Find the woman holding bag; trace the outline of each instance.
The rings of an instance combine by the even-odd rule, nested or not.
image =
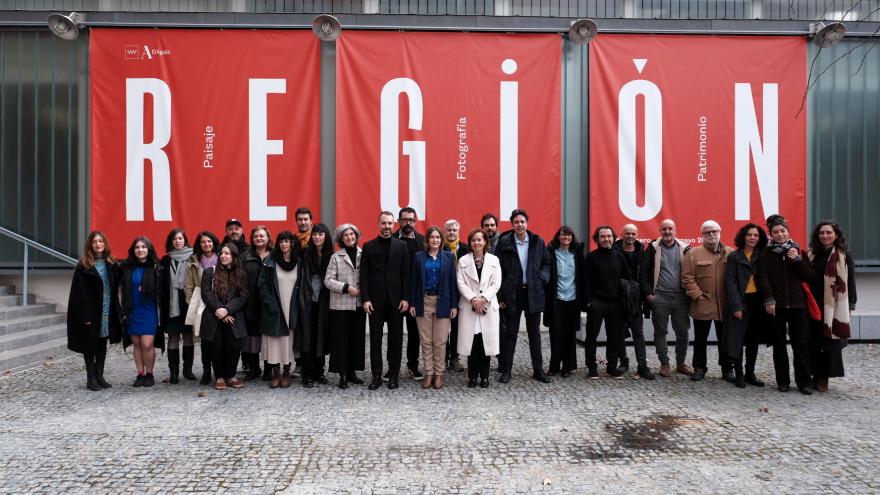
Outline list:
[[[188,262],[184,286],[184,292],[188,308],[185,323],[192,326],[194,336],[198,337],[200,334],[201,320],[205,305],[201,295],[201,281],[204,270],[208,268],[217,267],[220,242],[214,233],[203,231],[198,234],[195,239],[196,252],[191,257]],[[208,341],[201,339],[201,360],[203,368],[203,374],[200,381],[200,385],[209,385],[212,381],[210,346]]]

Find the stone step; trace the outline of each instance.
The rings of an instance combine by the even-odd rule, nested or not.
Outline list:
[[[11,285],[0,285],[0,295],[16,294],[15,293],[15,286]]]
[[[0,307],[21,306],[23,299],[20,294],[6,294],[0,293]],[[29,304],[36,304],[36,296],[32,294],[28,298]]]
[[[54,313],[56,308],[56,304],[34,304],[27,306],[20,306],[0,307],[0,322],[26,317]]]
[[[0,336],[0,353],[14,350],[66,337],[66,324],[61,324],[28,330],[3,336]]]
[[[42,365],[47,359],[53,359],[71,354],[67,347],[67,339],[64,337],[17,349],[4,352],[0,352],[0,372],[15,371]]]
[[[0,320],[0,336],[22,332],[38,328],[62,324],[66,323],[66,314],[62,313],[50,313],[38,315],[23,317],[10,320]]]

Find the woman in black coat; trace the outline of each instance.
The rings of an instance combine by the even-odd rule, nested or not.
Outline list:
[[[68,350],[83,354],[87,375],[87,389],[94,391],[112,387],[103,377],[108,342],[119,343],[122,333],[117,293],[119,279],[118,264],[113,257],[105,235],[99,231],[92,231],[87,238],[82,256],[75,268],[68,303],[67,322]]]
[[[725,277],[727,304],[724,329],[721,345],[722,349],[734,362],[735,379],[734,385],[743,389],[746,383],[759,387],[766,385],[756,377],[754,372],[758,350],[761,343],[772,343],[771,332],[761,298],[755,280],[759,258],[768,241],[768,237],[761,227],[753,223],[749,223],[739,229],[735,237],[736,250],[728,256]],[[746,347],[745,373],[743,369],[743,345]]]
[[[844,376],[842,350],[847,344],[850,333],[850,312],[854,310],[857,302],[854,263],[849,251],[845,235],[840,225],[834,220],[823,220],[813,230],[808,258],[815,273],[810,284],[810,290],[822,313],[822,321],[811,320],[811,360],[814,386],[819,393],[828,391],[828,378]]]
[[[576,334],[580,327],[580,316],[583,299],[583,282],[582,278],[584,254],[584,247],[578,240],[572,228],[568,226],[561,226],[547,246],[550,259],[550,280],[545,291],[546,304],[545,302],[544,324],[549,327],[551,353],[548,376],[560,375],[563,379],[569,377],[573,371],[577,369],[576,346]],[[567,264],[563,266],[563,278],[559,276],[560,260]],[[572,268],[573,272],[567,269]]]
[[[261,351],[264,361],[271,371],[270,388],[288,388],[291,383],[290,367],[293,356],[293,339],[292,331],[296,323],[298,311],[296,294],[298,290],[298,273],[297,268],[300,264],[299,243],[295,235],[289,231],[283,231],[278,235],[272,255],[265,258],[258,282],[259,298],[261,303],[260,318],[260,327],[262,334],[262,344]]]
[[[324,356],[329,354],[327,339],[329,320],[329,291],[324,285],[324,280],[333,250],[330,230],[326,225],[321,223],[314,225],[299,268],[298,284],[300,288],[297,292],[299,310],[294,339],[294,349],[300,353],[302,361],[302,385],[307,388],[313,388],[314,382],[327,383],[324,374]]]
[[[247,288],[249,296],[245,312],[247,335],[241,342],[241,357],[246,374],[243,380],[250,381],[260,377],[261,372],[259,361],[262,345],[261,318],[261,302],[259,296],[258,283],[264,260],[271,255],[273,248],[271,235],[267,227],[263,225],[258,225],[252,229],[250,239],[251,245],[243,259],[244,267],[247,277]],[[263,381],[271,380],[271,367],[266,367],[268,363],[264,361]]]
[[[221,245],[218,266],[204,269],[201,286],[201,294],[206,307],[201,320],[200,337],[211,343],[212,362],[216,379],[214,388],[218,390],[226,390],[227,386],[238,388],[243,387],[243,383],[235,377],[241,346],[241,340],[247,336],[244,318],[244,312],[248,297],[246,282],[247,278],[241,262],[237,247],[231,243]]]
[[[160,261],[162,278],[163,296],[160,302],[160,324],[168,338],[167,351],[169,370],[169,383],[174,384],[179,382],[181,354],[180,343],[183,339],[183,376],[189,380],[196,380],[192,370],[194,354],[192,326],[185,323],[188,306],[185,290],[187,265],[193,253],[185,232],[180,228],[174,228],[168,234],[165,244],[166,255]]]

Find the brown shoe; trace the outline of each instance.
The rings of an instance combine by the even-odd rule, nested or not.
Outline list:
[[[227,385],[224,379],[223,378],[219,378],[214,382],[214,387],[215,389],[220,391],[225,390],[227,389]]]
[[[238,389],[242,388],[245,384],[240,380],[236,378],[232,378],[227,382],[230,387]]]
[[[694,371],[692,367],[684,363],[679,363],[676,367],[676,371],[679,373],[689,376],[693,376]]]
[[[459,359],[460,358],[455,358],[451,360],[449,368],[453,371],[464,371],[464,368]]]
[[[821,392],[827,392],[828,390],[828,378],[817,378],[815,387],[816,391]]]
[[[422,383],[421,388],[423,389],[427,389],[432,387],[434,379],[434,375],[426,375]]]
[[[658,372],[658,373],[661,377],[668,378],[671,376],[671,368],[669,364],[665,364],[661,364],[660,368]]]
[[[280,371],[277,365],[272,365],[271,372],[270,388],[275,389],[279,388],[280,384]]]
[[[444,375],[436,375],[435,378],[434,383],[433,385],[435,389],[442,389],[444,385]]]
[[[283,371],[281,375],[279,386],[282,388],[289,388],[292,382],[292,378],[290,372],[290,365],[284,365]]]

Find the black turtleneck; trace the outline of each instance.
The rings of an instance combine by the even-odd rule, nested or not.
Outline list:
[[[351,261],[352,265],[357,268],[357,245],[351,246],[347,246],[347,244],[344,248]]]
[[[378,238],[379,244],[383,259],[384,263],[387,267],[390,254],[391,237],[387,238],[380,236]]]
[[[585,294],[588,302],[595,298],[610,301],[620,300],[620,279],[629,279],[629,270],[625,256],[617,250],[599,247],[590,252],[586,259],[585,268],[586,275]]]

